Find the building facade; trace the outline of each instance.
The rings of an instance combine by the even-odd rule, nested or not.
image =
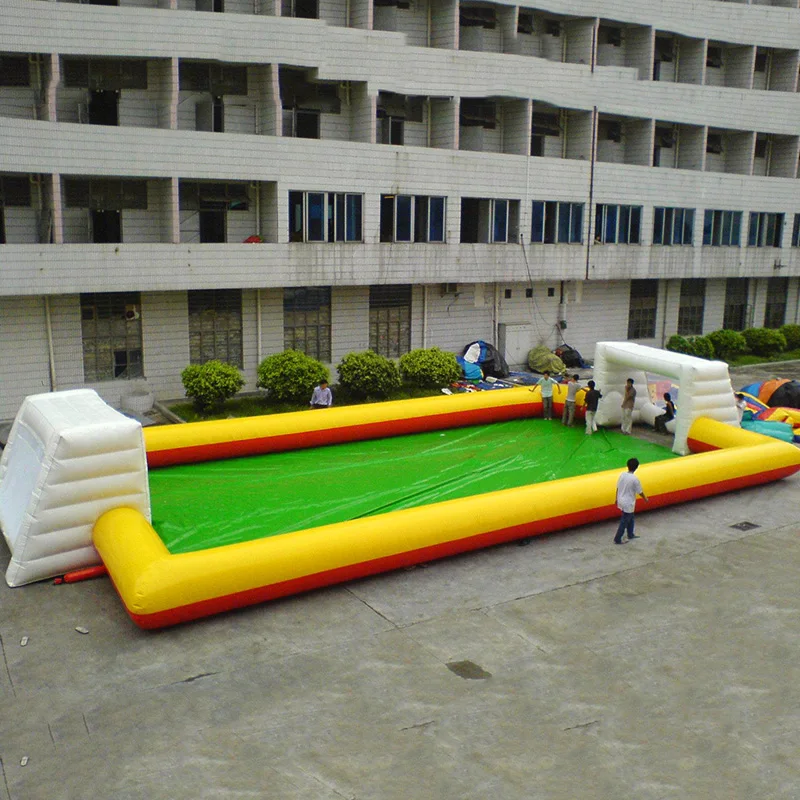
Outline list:
[[[591,359],[596,341],[629,339],[659,347],[672,335],[800,322],[800,9],[798,1],[724,2],[717,0],[542,0],[531,5],[465,0],[5,0],[0,7],[0,419],[10,419],[26,394],[89,385],[114,404],[146,384],[161,398],[182,397],[180,371],[214,357],[238,365],[253,390],[260,359],[286,348],[300,349],[334,367],[346,353],[370,348],[390,357],[431,345],[458,352],[476,338],[497,343],[511,364],[523,364],[530,347],[566,342]]]

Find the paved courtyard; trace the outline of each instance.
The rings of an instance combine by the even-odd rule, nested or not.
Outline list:
[[[141,632],[130,622],[107,579],[59,586],[46,582],[11,590],[0,581],[0,800],[267,798],[271,800],[612,800],[800,798],[800,475],[779,483],[639,515],[639,540],[614,548],[612,523],[592,525],[343,585],[161,631]],[[0,544],[0,569],[5,569],[9,554]]]

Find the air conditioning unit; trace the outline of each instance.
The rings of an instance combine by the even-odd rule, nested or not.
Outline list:
[[[126,321],[134,321],[140,319],[140,311],[138,305],[126,305],[124,317]]]

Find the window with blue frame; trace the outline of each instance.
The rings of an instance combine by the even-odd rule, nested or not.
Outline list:
[[[359,194],[289,191],[289,241],[294,242],[361,242],[363,238],[362,228],[363,212],[363,196]]]
[[[783,229],[784,213],[756,212],[750,212],[750,218],[748,236],[748,247],[780,247]]]
[[[531,243],[565,243],[580,244],[582,240],[583,216],[583,204],[557,201],[533,201],[532,210]]]
[[[705,209],[704,216],[703,244],[713,246],[739,246],[741,241],[741,233],[742,211]]]
[[[385,242],[413,242],[417,243],[445,241],[445,197],[437,197],[402,195],[382,195],[380,210],[380,241]]]
[[[641,206],[606,204],[596,204],[595,231],[594,237],[596,243],[619,244],[639,244],[641,240]]]
[[[461,218],[460,241],[464,243],[514,243],[518,241],[519,231],[519,200],[479,198],[461,198]]]
[[[653,236],[652,241],[653,245],[692,245],[693,240],[695,209],[686,208],[656,207],[654,211]]]

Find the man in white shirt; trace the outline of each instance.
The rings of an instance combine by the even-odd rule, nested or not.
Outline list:
[[[568,382],[567,387],[567,396],[564,405],[562,417],[562,424],[568,426],[572,426],[574,419],[575,407],[577,391],[580,389],[578,374],[574,374]]]
[[[543,418],[547,420],[552,420],[553,396],[553,388],[557,382],[550,377],[549,371],[544,371],[543,376],[538,382],[541,391],[541,395],[543,406]]]
[[[319,385],[314,388],[309,406],[313,409],[326,408],[332,406],[332,394],[327,381],[323,380]]]
[[[632,458],[627,461],[628,472],[620,474],[617,484],[616,504],[622,514],[615,538],[614,543],[619,545],[624,543],[623,534],[627,531],[627,540],[638,538],[634,532],[634,518],[636,499],[640,495],[646,502],[650,502],[641,484],[635,473],[639,465],[638,459]]]

